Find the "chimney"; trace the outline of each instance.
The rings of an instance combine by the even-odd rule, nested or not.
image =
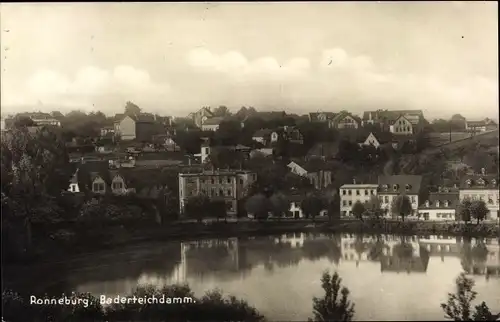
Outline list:
[[[353,178],[353,184],[356,184],[356,180],[357,179]]]

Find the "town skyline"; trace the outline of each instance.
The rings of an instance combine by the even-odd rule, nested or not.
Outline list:
[[[367,3],[251,3],[92,4],[2,4],[2,71],[1,98],[2,114],[38,111],[49,112],[56,110],[66,113],[72,110],[100,111],[108,115],[122,112],[126,101],[132,101],[146,112],[177,116],[184,116],[204,106],[226,106],[234,113],[243,106],[254,106],[258,111],[283,110],[290,114],[305,114],[310,112],[347,110],[354,114],[380,109],[396,110],[421,109],[429,120],[460,114],[469,119],[498,118],[498,57],[497,4],[493,2]]]

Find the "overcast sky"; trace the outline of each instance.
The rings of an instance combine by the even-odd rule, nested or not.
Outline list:
[[[121,3],[1,4],[1,94],[2,114],[29,108],[52,110],[55,105],[63,112],[76,108],[114,113],[121,111],[126,101],[131,100],[147,111],[170,115],[184,115],[204,105],[216,106],[225,105],[234,111],[243,106],[253,106],[260,110],[283,110],[302,113],[319,110],[334,111],[346,109],[358,114],[378,108],[397,109],[423,109],[428,118],[447,117],[458,112],[469,118],[492,117],[498,114],[498,29],[497,2],[478,2],[462,2],[378,3],[374,2],[346,3],[180,3]]]

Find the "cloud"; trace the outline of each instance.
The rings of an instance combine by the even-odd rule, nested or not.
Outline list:
[[[204,48],[198,48],[189,52],[187,56],[187,61],[190,66],[201,72],[215,72],[224,74],[232,79],[250,81],[260,78],[281,79],[300,75],[309,70],[311,65],[309,59],[302,57],[295,57],[282,63],[273,57],[269,56],[261,57],[251,61],[242,54],[236,51],[230,51],[223,54],[215,54]]]
[[[24,104],[40,102],[51,105],[60,105],[84,107],[91,109],[97,105],[116,104],[115,106],[106,106],[106,110],[119,110],[123,108],[123,104],[128,100],[132,100],[138,104],[143,103],[149,105],[156,105],[165,100],[171,91],[169,84],[154,82],[147,71],[128,66],[118,66],[111,70],[104,70],[90,65],[79,69],[72,78],[52,70],[39,70],[30,77],[26,83]]]
[[[409,108],[422,109],[435,117],[446,117],[458,111],[473,118],[494,113],[498,105],[498,81],[472,75],[463,75],[460,82],[448,79],[446,75],[424,73],[396,72],[382,68],[370,56],[363,54],[352,54],[338,47],[323,50],[313,61],[302,57],[297,57],[281,61],[269,55],[251,60],[235,50],[220,55],[203,48],[198,48],[188,53],[187,62],[195,72],[215,75],[221,88],[219,92],[212,88],[217,97],[210,103],[217,104],[217,100],[238,106],[249,104],[279,104],[276,108],[287,108],[302,112],[317,108],[334,111],[342,109],[351,109],[355,114],[372,108],[404,109]],[[232,87],[230,93],[221,89],[230,83]]]

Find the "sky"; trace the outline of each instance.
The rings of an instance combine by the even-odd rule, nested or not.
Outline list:
[[[32,110],[67,112],[76,109],[114,114],[122,111],[127,101],[132,101],[146,111],[166,115],[183,116],[204,106],[226,106],[235,112],[242,106],[252,106],[259,110],[283,110],[292,113],[347,110],[359,115],[365,110],[386,109],[422,109],[428,119],[447,118],[456,113],[475,119],[487,117],[498,119],[498,2],[331,2],[151,3],[76,3],[0,4],[1,86],[1,114]]]

